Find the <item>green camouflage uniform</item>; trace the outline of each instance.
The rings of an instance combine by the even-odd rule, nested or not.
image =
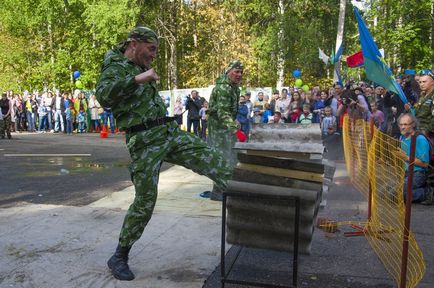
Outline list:
[[[419,121],[419,129],[423,131],[428,135],[432,137],[433,137],[434,129],[434,107],[433,103],[434,97],[434,92],[433,90],[430,94],[420,98],[416,104],[415,105],[415,115]]]
[[[415,105],[415,115],[419,122],[419,129],[425,132],[427,136],[434,140],[434,107],[433,103],[434,99],[434,90],[429,94],[421,97]],[[430,187],[434,187],[434,170],[431,166],[427,171],[427,182]]]
[[[177,123],[173,121],[150,129],[134,133],[127,134],[126,142],[132,161],[130,167],[131,177],[135,187],[135,198],[127,213],[120,233],[119,244],[123,247],[131,247],[141,236],[146,225],[151,217],[157,197],[157,187],[161,163],[165,161],[191,169],[195,172],[209,177],[223,189],[231,174],[230,168],[224,157],[218,152],[208,147],[201,139],[194,135],[180,130]],[[130,33],[128,40],[120,44],[117,48],[108,52],[102,65],[100,78],[97,85],[96,94],[98,101],[105,107],[111,107],[119,127],[124,129],[159,118],[166,117],[166,107],[158,92],[155,82],[136,84],[134,77],[146,70],[127,59],[123,54],[127,41],[138,36]],[[151,40],[158,41],[154,32],[147,27],[146,30],[135,31],[131,33],[150,33]]]
[[[232,149],[236,141],[235,132],[236,134],[237,126],[235,121],[238,110],[238,105],[240,94],[239,87],[231,83],[227,75],[225,74],[217,79],[216,84],[210,96],[209,109],[208,130],[209,128],[209,141],[210,145],[223,153],[224,157],[230,161],[232,168],[236,163],[236,159],[235,154]],[[242,68],[242,64],[237,61],[236,62],[232,62],[229,68]],[[236,67],[237,63],[241,66]]]

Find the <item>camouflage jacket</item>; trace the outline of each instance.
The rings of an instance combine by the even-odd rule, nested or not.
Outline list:
[[[137,84],[134,79],[135,76],[145,71],[139,66],[135,64],[125,57],[121,51],[115,49],[107,52],[101,67],[101,74],[96,87],[96,98],[103,107],[111,107],[113,114],[116,119],[118,128],[126,128],[165,116],[166,114],[166,108],[164,102],[158,93],[158,90],[154,81],[142,84]]]
[[[424,132],[428,135],[434,133],[434,107],[433,103],[434,97],[434,91],[429,94],[420,98],[416,104],[415,106],[416,116],[420,123],[420,125],[419,129]]]
[[[229,79],[226,75],[223,75],[217,79],[216,84],[212,92],[210,97],[209,108],[209,120],[218,123],[219,128],[224,129],[228,129],[235,134],[237,127],[235,121],[238,110],[238,105],[240,94],[238,86],[232,84]]]

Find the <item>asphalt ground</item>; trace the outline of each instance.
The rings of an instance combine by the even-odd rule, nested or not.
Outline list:
[[[0,139],[0,208],[17,206],[25,202],[37,204],[48,204],[82,206],[89,204],[106,196],[116,191],[120,191],[132,185],[128,168],[130,160],[125,141],[125,136],[121,134],[109,134],[108,138],[101,139],[97,133],[76,134],[69,136],[62,133],[13,133],[11,140],[5,139]],[[35,156],[41,154],[59,154],[64,156]],[[161,169],[163,171],[172,165],[164,163]],[[71,154],[91,154],[88,156],[67,156]],[[31,154],[31,156],[20,157],[24,154]]]

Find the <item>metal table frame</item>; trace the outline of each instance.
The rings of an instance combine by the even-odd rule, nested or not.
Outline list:
[[[220,262],[221,272],[220,276],[221,280],[221,287],[224,288],[226,283],[233,284],[246,285],[259,287],[282,288],[286,288],[297,287],[298,269],[298,247],[299,233],[300,211],[300,201],[299,197],[293,196],[267,195],[252,193],[241,193],[223,192],[222,209],[222,223],[221,246],[221,264]],[[226,236],[226,221],[227,197],[266,199],[272,199],[285,201],[289,201],[290,203],[294,203],[295,209],[294,225],[294,229],[292,271],[292,286],[276,285],[264,283],[230,279],[228,277],[231,271],[243,248],[242,245],[238,250],[234,259],[230,264],[228,272],[226,272],[225,256]]]

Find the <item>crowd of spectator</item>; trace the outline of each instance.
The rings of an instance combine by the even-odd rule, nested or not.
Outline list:
[[[115,121],[110,107],[102,107],[96,99],[95,95],[89,94],[87,98],[85,93],[77,90],[73,93],[47,90],[40,94],[38,90],[34,90],[32,94],[26,91],[22,94],[15,93],[11,90],[3,93],[0,102],[0,137],[12,139],[11,132],[51,133],[64,133],[68,135],[75,133],[84,133],[99,132],[104,126],[115,133],[116,129]]]

